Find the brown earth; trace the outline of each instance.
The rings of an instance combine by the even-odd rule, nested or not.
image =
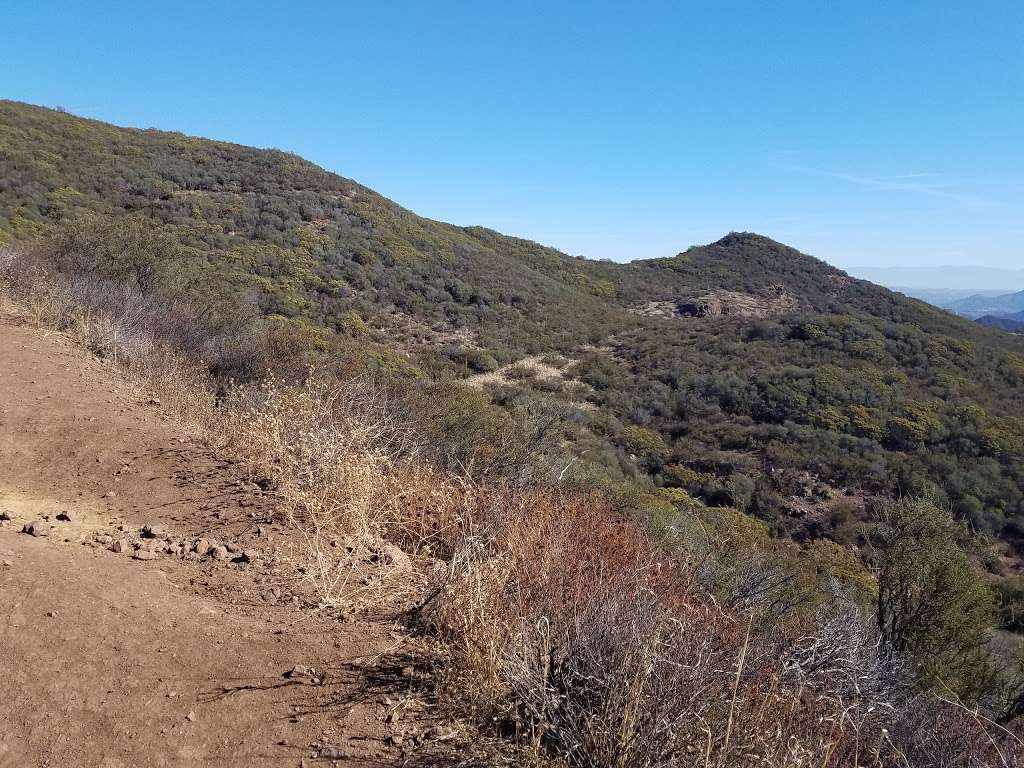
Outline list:
[[[281,552],[289,552],[289,529],[275,520],[273,503],[240,467],[218,457],[177,424],[112,365],[96,359],[61,336],[23,327],[10,316],[0,316],[0,519],[0,582],[0,766],[252,766],[440,764],[433,755],[449,737],[417,690],[419,673],[404,655],[405,635],[396,616],[353,617],[315,609],[298,571]],[[231,548],[223,561],[186,553],[199,536]],[[123,538],[130,545],[123,554],[110,551],[109,543]],[[158,531],[155,539],[140,539],[139,528],[148,524]],[[33,520],[41,537],[21,532]]]

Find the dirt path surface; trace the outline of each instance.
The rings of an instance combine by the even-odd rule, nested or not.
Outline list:
[[[23,327],[10,317],[0,317],[0,520],[0,577],[0,766],[193,766],[406,765],[423,761],[419,733],[431,726],[414,715],[409,668],[390,669],[391,651],[402,644],[401,626],[394,621],[350,619],[343,623],[302,607],[301,589],[273,554],[289,533],[273,521],[273,505],[236,465],[218,459],[165,415],[155,401],[126,381],[115,367],[95,359],[60,336]],[[197,538],[210,540],[210,553],[193,552]]]

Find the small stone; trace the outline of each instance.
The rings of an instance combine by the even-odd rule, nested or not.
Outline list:
[[[14,563],[10,560],[6,559],[2,559],[1,561],[0,559],[0,567],[12,567]]]
[[[315,677],[315,669],[301,664],[295,666],[281,675],[286,678],[291,679],[302,677]]]
[[[147,539],[164,538],[167,534],[167,529],[165,525],[154,523],[150,523],[143,526],[142,531],[142,537]]]
[[[110,535],[104,534],[100,534],[96,536],[96,542],[102,545],[110,545],[114,539]]]
[[[45,615],[49,618],[56,618],[58,614],[56,611],[48,611]]]
[[[213,558],[217,560],[223,561],[228,559],[229,555],[228,551],[226,547],[222,545],[217,546],[212,548],[210,553]]]
[[[36,520],[23,525],[22,532],[35,537],[40,537],[48,535],[48,529],[42,520]]]
[[[7,510],[0,510],[0,521],[8,521],[12,519],[11,513]]]
[[[208,553],[212,546],[210,541],[204,538],[200,538],[195,543],[192,549],[199,557],[203,557]]]
[[[117,497],[117,496],[116,492],[112,491],[108,491],[103,495],[103,499],[104,498],[112,499]]]
[[[385,544],[382,548],[378,559],[383,560],[385,564],[389,565],[400,570],[408,570],[411,566],[411,560],[400,548],[393,544]]]
[[[193,711],[191,711],[186,715],[185,719],[190,722],[194,722],[196,718],[196,713]]]
[[[345,758],[349,756],[348,750],[341,746],[335,745],[324,745],[319,748],[318,757],[321,759],[326,759],[335,760]]]
[[[73,511],[69,510],[64,510],[57,514],[56,519],[60,521],[70,522],[74,522],[78,517],[77,513]]]
[[[123,538],[115,540],[109,547],[109,550],[116,553],[125,553],[131,551],[131,546],[128,540]]]
[[[255,561],[259,554],[254,550],[244,550],[233,558],[233,562],[240,563],[250,563]]]
[[[200,556],[196,552],[190,551],[185,554],[184,557],[185,560],[193,562],[196,562],[200,560]]]
[[[144,560],[146,561],[155,559],[158,555],[156,553],[150,550],[144,549],[140,549],[133,554],[133,558],[139,560]]]

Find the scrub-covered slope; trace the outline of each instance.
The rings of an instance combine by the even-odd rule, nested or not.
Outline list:
[[[152,130],[125,129],[15,102],[0,102],[0,237],[11,243],[48,242],[66,264],[166,292],[212,298],[212,306],[245,306],[304,332],[317,349],[335,351],[348,342],[374,345],[380,366],[433,380],[466,377],[506,408],[557,414],[558,449],[579,457],[569,476],[615,490],[625,507],[665,518],[684,496],[706,504],[732,504],[801,536],[848,538],[858,510],[837,511],[838,501],[901,492],[937,494],[975,524],[1016,540],[1024,533],[1024,344],[1018,337],[974,324],[833,269],[823,262],[758,235],[735,233],[675,256],[623,264],[590,261],[481,228],[454,226],[420,217],[354,182],[291,155]],[[134,249],[141,221],[147,247]]]

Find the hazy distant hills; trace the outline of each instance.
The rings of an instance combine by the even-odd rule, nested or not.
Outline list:
[[[977,323],[990,327],[996,328],[1010,332],[1017,333],[1024,332],[1024,313],[1019,313],[1015,316],[1007,317],[1000,317],[987,315],[977,319]]]
[[[882,268],[862,267],[851,269],[853,274],[883,285],[913,298],[917,298],[967,318],[975,319],[985,325],[1006,330],[1015,330],[1019,321],[1014,315],[1024,310],[1024,270],[1018,270],[962,266],[942,266],[918,268]]]
[[[1017,333],[1024,331],[1024,311],[1020,311],[1012,314],[994,315],[984,315],[976,319],[976,322],[991,327]]]
[[[1001,293],[1024,290],[1024,269],[1007,269],[973,266],[955,265],[930,267],[854,267],[849,270],[853,275],[926,300],[942,299],[950,301],[974,294]]]
[[[965,317],[978,318],[984,316],[1009,317],[1024,310],[1024,291],[1012,293],[1007,293],[996,295],[974,295],[947,303],[942,307]]]

